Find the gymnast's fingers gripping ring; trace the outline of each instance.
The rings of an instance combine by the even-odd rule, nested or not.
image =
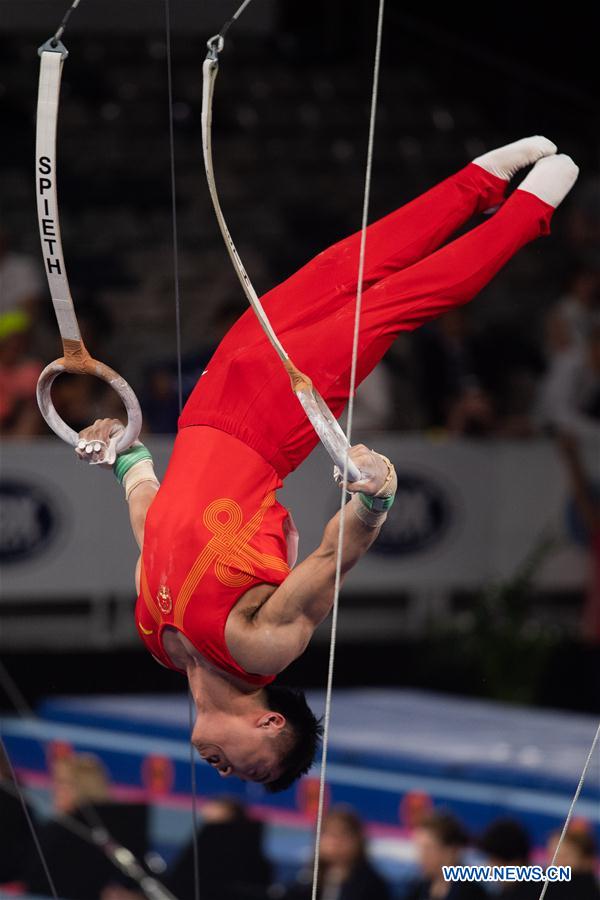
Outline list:
[[[129,384],[111,368],[89,357],[82,365],[75,366],[66,358],[58,359],[48,365],[40,375],[37,386],[37,399],[40,410],[46,422],[58,437],[76,449],[88,453],[98,453],[102,448],[103,442],[96,440],[88,442],[80,441],[78,434],[63,421],[53,405],[51,394],[52,383],[59,375],[66,372],[77,374],[91,374],[103,380],[115,390],[123,402],[127,415],[127,424],[116,443],[116,452],[120,453],[129,447],[138,438],[142,424],[142,413],[136,396]]]
[[[83,449],[88,453],[98,453],[103,448],[107,449],[108,445],[102,440],[95,439],[87,442],[80,440],[78,446],[81,450],[83,445]]]

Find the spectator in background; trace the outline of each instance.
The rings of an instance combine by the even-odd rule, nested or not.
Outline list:
[[[25,880],[28,851],[32,838],[19,796],[13,781],[11,768],[1,745],[0,748],[0,818],[2,838],[0,842],[0,886],[5,886],[11,883],[21,883]],[[28,806],[28,811],[36,828],[34,811]]]
[[[43,422],[37,408],[36,393],[37,381],[44,365],[30,353],[31,317],[26,311],[15,309],[0,314],[0,431],[2,435],[18,437],[34,435],[44,430]]]
[[[34,331],[31,312],[25,311],[33,304],[24,301],[21,307],[0,311],[0,431],[3,436],[26,437],[49,433],[37,407],[36,392],[38,378],[45,364],[33,348]],[[54,384],[52,394],[54,404],[60,416],[75,430],[81,430],[90,417],[96,414],[110,415],[113,410],[117,416],[123,411],[120,402],[114,407],[116,394],[102,382],[90,376],[61,376]],[[77,315],[83,340],[94,355],[111,364],[104,351],[104,344],[113,331],[112,321],[104,309],[89,296],[78,306]],[[54,323],[51,341],[46,341],[43,353],[50,359],[63,355],[58,330]]]
[[[353,434],[357,439],[361,432],[384,430],[390,427],[393,414],[393,388],[391,375],[385,362],[380,362],[359,386],[355,395],[353,417]]]
[[[412,431],[422,429],[427,420],[420,392],[419,366],[418,351],[413,344],[414,334],[401,333],[383,358],[383,364],[386,368],[390,391],[391,410],[388,427],[397,431]]]
[[[592,417],[600,417],[600,293],[600,272],[586,268],[578,268],[569,280],[567,291],[550,312],[545,323],[545,349],[548,362],[547,373],[541,384],[539,396],[539,415],[542,425],[566,427],[569,420],[571,430],[582,436],[595,433],[600,435],[600,423],[587,422],[586,408],[591,406]]]
[[[197,835],[197,844],[199,867],[201,874],[201,900],[266,900],[272,876],[271,865],[263,851],[263,824],[249,817],[243,805],[235,799],[225,796],[212,799],[205,803],[202,809],[203,824]],[[178,897],[194,896],[194,843],[190,841],[162,881]]]
[[[450,407],[446,423],[448,431],[454,436],[480,437],[492,434],[496,426],[496,421],[493,401],[489,393],[475,380],[471,382],[465,380],[460,393]]]
[[[556,866],[571,866],[571,882],[554,883],[549,885],[546,896],[548,900],[600,900],[600,889],[596,875],[598,860],[597,848],[593,836],[587,829],[571,826],[563,841],[555,862]],[[551,864],[560,835],[560,830],[551,834],[547,847],[547,863]]]
[[[267,900],[272,876],[272,868],[262,849],[262,824],[248,816],[243,805],[234,798],[225,796],[214,798],[206,802],[202,809],[203,823],[197,834],[198,865],[200,876],[200,900]],[[178,898],[195,897],[194,853],[194,842],[190,840],[175,862],[161,878],[161,882]],[[102,892],[102,900],[144,900],[144,894],[113,886]]]
[[[600,311],[600,272],[587,268],[578,267],[568,280],[566,291],[550,311],[546,320],[546,351],[550,360],[567,349],[575,347],[582,348],[585,344],[595,319]]]
[[[54,810],[58,813],[72,814],[82,805],[105,802],[109,795],[109,783],[107,774],[100,760],[91,754],[74,754],[56,759],[51,768]]]
[[[453,434],[476,436],[489,434],[495,426],[495,413],[492,400],[483,382],[482,375],[482,363],[477,342],[472,332],[467,311],[459,308],[447,313],[422,331],[418,351],[421,391],[427,410],[427,422],[429,426],[446,428]]]
[[[537,415],[541,425],[567,432],[578,438],[600,440],[600,313],[598,313],[590,326],[585,341],[572,343],[554,356],[549,369],[540,387]]]
[[[537,382],[543,365],[539,349],[527,334],[514,323],[499,322],[484,330],[475,330],[472,319],[472,311],[465,307],[452,311],[417,332],[416,375],[425,409],[425,427],[446,429],[451,435],[473,437],[497,435],[510,438],[527,438],[534,434],[532,415]]]
[[[518,821],[508,818],[494,820],[484,832],[479,842],[479,847],[486,855],[488,864],[492,866],[506,866],[510,865],[525,866],[530,864],[531,842],[526,830]],[[502,884],[497,896],[503,900],[538,900],[541,889],[539,883],[530,882],[514,882]]]
[[[358,816],[352,809],[340,806],[334,808],[324,817],[322,829],[319,863],[319,900],[390,900],[391,894],[389,887],[373,866],[368,857],[366,839],[362,822]],[[286,900],[305,900],[311,896],[313,865],[300,873],[296,884],[290,888],[286,896]]]
[[[51,768],[55,816],[38,829],[38,838],[58,895],[63,900],[99,900],[102,889],[118,877],[117,871],[101,849],[80,835],[82,825],[85,832],[103,822],[95,807],[108,799],[109,784],[107,775],[100,761],[92,754],[74,754],[56,760]],[[39,855],[34,846],[30,844],[30,857],[24,881],[29,892],[42,895],[49,894],[48,881]]]
[[[33,257],[27,254],[13,251],[9,234],[0,226],[0,323],[7,314],[22,313],[28,316],[31,325],[30,344],[33,354],[43,359],[48,355],[48,349],[55,346],[57,333],[52,306],[49,299],[40,255]]]
[[[469,842],[467,834],[460,821],[450,813],[439,811],[433,811],[425,816],[415,830],[414,837],[423,878],[409,889],[405,900],[485,900],[486,894],[482,886],[474,882],[445,882],[443,874],[443,866],[461,865],[463,853]]]
[[[30,256],[10,251],[10,243],[8,234],[0,227],[0,318],[8,312],[20,311],[31,316],[37,313],[43,289],[43,284],[39,267]]]
[[[588,583],[582,617],[582,638],[593,643],[600,643],[600,504],[582,464],[579,443],[569,432],[561,432],[558,437],[558,443],[567,472],[577,514],[587,538],[589,557]]]

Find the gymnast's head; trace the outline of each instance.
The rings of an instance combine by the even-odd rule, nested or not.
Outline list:
[[[275,793],[286,789],[311,768],[322,736],[322,726],[308,705],[304,694],[301,690],[275,685],[268,685],[257,692],[249,703],[243,703],[235,709],[198,714],[191,740],[202,758],[217,770],[222,777],[234,776],[244,780],[262,783],[268,792]]]

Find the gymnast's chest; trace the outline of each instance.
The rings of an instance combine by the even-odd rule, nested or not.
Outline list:
[[[176,595],[198,591],[202,588],[249,588],[260,580],[273,581],[274,577],[287,575],[297,555],[298,533],[286,509],[277,502],[273,489],[263,496],[257,495],[244,497],[221,495],[213,489],[202,497],[165,489],[163,484],[149,511],[146,522],[142,559],[143,573],[160,608]]]

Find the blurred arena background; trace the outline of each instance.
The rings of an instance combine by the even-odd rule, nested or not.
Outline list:
[[[387,2],[372,187],[371,222],[412,198],[486,150],[530,134],[546,134],[580,165],[580,179],[554,219],[551,234],[522,250],[471,305],[399,340],[358,392],[354,438],[387,453],[399,470],[399,499],[377,544],[349,578],[342,596],[336,669],[329,796],[332,815],[325,868],[354,871],[354,885],[338,887],[335,900],[423,897],[414,881],[428,877],[425,842],[441,857],[543,862],[568,809],[600,712],[600,89],[596,70],[598,13],[573,4],[561,19],[526,4],[513,12]],[[84,469],[46,428],[35,403],[35,382],[44,365],[59,354],[58,335],[41,264],[33,179],[38,46],[54,32],[67,4],[56,0],[0,0],[0,96],[3,119],[0,185],[1,630],[2,736],[36,818],[61,897],[120,899],[133,889],[55,815],[87,808],[181,897],[193,896],[192,820],[187,708],[180,676],[156,665],[137,640],[132,613],[134,546],[119,488],[104,471]],[[59,125],[59,193],[64,252],[78,314],[89,350],[122,373],[138,392],[159,477],[168,460],[178,414],[164,3],[159,0],[85,0],[69,25]],[[228,225],[259,296],[325,247],[360,228],[376,10],[367,0],[255,0],[229,37],[215,100],[214,151],[216,177]],[[204,44],[236,8],[229,0],[171,0],[175,138],[185,387],[188,393],[226,330],[246,304],[225,252],[206,189],[199,132]],[[267,795],[259,785],[224,783],[198,760],[201,898],[306,898],[318,773],[281,795]],[[318,449],[280,494],[301,530],[301,554],[311,552],[340,500],[326,456]],[[4,761],[0,767],[0,815],[6,823],[0,857],[0,894],[47,891]],[[596,758],[577,810],[569,848],[581,879],[564,893],[552,886],[548,899],[597,897],[594,839],[600,838],[600,761]],[[116,415],[113,397],[90,379],[66,377],[54,388],[56,407],[79,430],[101,415]],[[287,680],[311,690],[318,705],[326,678],[328,623]],[[370,863],[361,855],[364,828]]]

